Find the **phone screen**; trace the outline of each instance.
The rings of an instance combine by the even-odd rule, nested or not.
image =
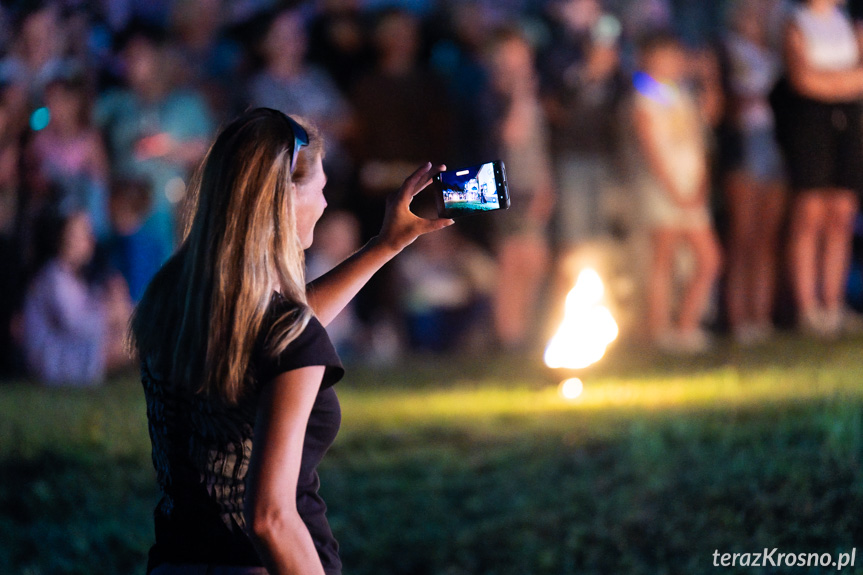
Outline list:
[[[502,204],[501,199],[506,199],[505,190],[499,188],[499,181],[503,184],[502,162],[488,162],[480,165],[453,171],[442,172],[439,176],[441,187],[443,214],[449,217],[453,217],[480,212],[496,210],[508,207]]]

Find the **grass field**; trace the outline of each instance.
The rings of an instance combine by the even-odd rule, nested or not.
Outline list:
[[[502,357],[484,364],[474,359],[420,359],[387,369],[356,368],[338,385],[343,411],[342,432],[321,468],[322,492],[329,505],[331,525],[341,543],[346,575],[586,574],[835,573],[835,568],[714,568],[713,553],[758,551],[848,553],[858,544],[855,567],[841,573],[863,573],[863,339],[826,344],[787,337],[763,349],[742,351],[728,346],[705,358],[686,360],[655,357],[635,349],[618,349],[598,367],[582,374],[586,392],[572,403],[558,397],[555,384],[563,377],[529,361]],[[15,382],[0,387],[0,574],[141,573],[152,534],[151,511],[156,500],[142,392],[132,376],[91,391],[47,390]]]

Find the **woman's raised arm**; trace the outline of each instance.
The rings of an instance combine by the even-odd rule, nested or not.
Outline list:
[[[307,286],[308,301],[320,322],[325,326],[330,323],[379,269],[421,235],[441,229],[453,223],[452,219],[427,219],[418,217],[410,211],[410,204],[413,198],[430,184],[434,176],[446,168],[442,165],[434,166],[427,162],[407,178],[399,190],[388,197],[384,221],[381,231],[362,248],[333,269]]]

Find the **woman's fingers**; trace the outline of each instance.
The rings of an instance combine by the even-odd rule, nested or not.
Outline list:
[[[422,165],[406,179],[402,187],[402,191],[406,195],[418,185],[429,172],[432,168],[431,162],[427,162]]]
[[[429,168],[426,173],[427,177],[423,179],[421,185],[416,186],[411,196],[415,196],[429,185],[439,173],[446,170],[446,166],[442,164],[441,165],[435,166]]]
[[[453,220],[445,218],[428,219],[420,217],[410,211],[410,204],[413,197],[428,186],[437,174],[445,169],[444,165],[434,166],[430,163],[426,163],[409,176],[398,191],[388,196],[387,201],[387,207],[381,234],[388,244],[394,246],[399,250],[412,243],[418,236],[439,230],[453,224]]]
[[[420,167],[406,179],[400,190],[400,200],[409,200],[428,186],[433,180],[435,176],[446,169],[446,166],[442,164],[434,167],[429,161]]]

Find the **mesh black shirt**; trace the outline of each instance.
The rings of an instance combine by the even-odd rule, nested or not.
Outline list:
[[[150,550],[147,573],[162,563],[196,563],[251,566],[262,565],[247,533],[243,510],[245,480],[254,443],[254,426],[261,389],[278,374],[303,367],[323,365],[327,368],[307,425],[297,489],[297,505],[299,513],[309,530],[327,575],[341,574],[338,546],[325,516],[326,506],[318,494],[319,482],[317,467],[338,433],[341,417],[339,403],[333,385],[345,374],[340,360],[324,328],[315,317],[301,334],[278,358],[268,358],[263,352],[263,340],[259,344],[250,366],[256,382],[235,407],[179,389],[151,369],[147,361],[143,361],[141,371],[146,400],[153,461],[162,497],[154,511],[156,544]],[[261,333],[268,333],[271,323],[291,309],[292,303],[275,294]]]

